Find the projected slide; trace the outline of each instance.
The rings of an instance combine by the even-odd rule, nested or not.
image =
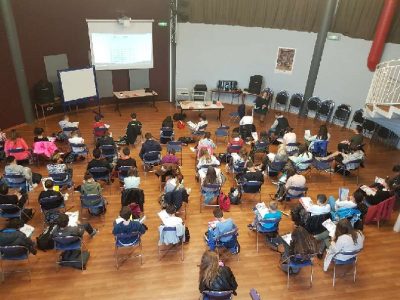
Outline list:
[[[127,65],[135,67],[139,66],[148,68],[152,67],[152,33],[140,34],[126,34],[92,33],[91,37],[92,43],[92,48],[94,61],[92,62],[96,67],[96,69],[108,68],[111,65]]]

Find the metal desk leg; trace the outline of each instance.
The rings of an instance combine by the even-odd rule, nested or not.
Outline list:
[[[39,120],[39,116],[38,112],[37,105],[35,102],[36,119]]]
[[[121,115],[121,114],[119,106],[119,99],[116,97],[115,96],[116,103],[114,111],[118,111],[119,115],[120,117]]]
[[[152,99],[153,97],[153,106],[156,110],[158,113],[158,109],[155,104],[156,103],[156,99],[158,97],[155,95],[153,95]]]

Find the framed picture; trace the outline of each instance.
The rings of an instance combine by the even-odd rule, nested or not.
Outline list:
[[[294,62],[296,49],[292,48],[288,48],[280,47],[278,49],[275,69],[275,73],[282,73],[291,74],[293,71]]]

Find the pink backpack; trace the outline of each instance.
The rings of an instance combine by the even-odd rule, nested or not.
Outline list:
[[[228,195],[225,195],[222,191],[218,197],[218,203],[221,210],[225,211],[229,211],[230,207],[230,199]]]

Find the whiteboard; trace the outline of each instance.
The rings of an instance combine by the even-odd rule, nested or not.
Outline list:
[[[74,101],[87,98],[94,97],[98,98],[96,79],[94,70],[93,66],[88,68],[79,69],[71,70],[63,70],[58,72],[62,91],[63,95],[64,102]]]

